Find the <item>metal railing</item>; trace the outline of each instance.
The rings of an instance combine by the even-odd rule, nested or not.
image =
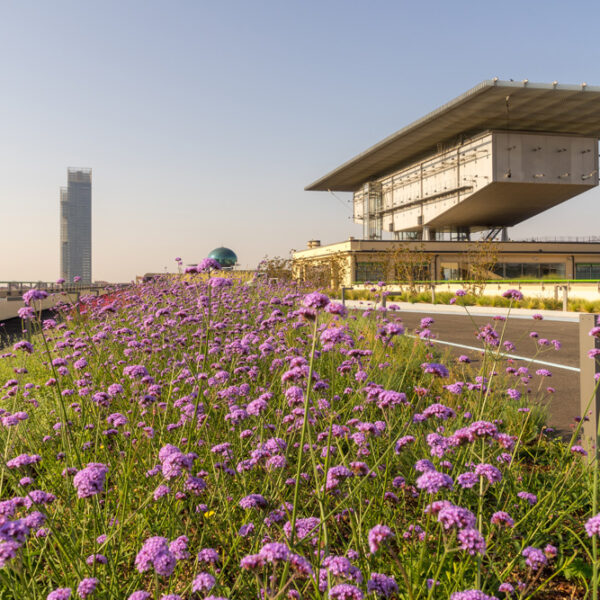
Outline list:
[[[49,293],[72,292],[79,292],[87,290],[92,291],[105,289],[108,287],[121,287],[125,284],[103,284],[97,283],[93,284],[77,283],[68,283],[58,284],[55,282],[31,281],[0,281],[0,297],[13,296],[19,296],[31,289],[37,289],[45,291]]]

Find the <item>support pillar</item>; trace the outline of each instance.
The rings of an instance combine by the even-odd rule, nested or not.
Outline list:
[[[588,453],[588,458],[591,462],[597,456],[598,442],[598,426],[600,414],[600,390],[595,378],[600,371],[600,355],[590,359],[587,353],[591,350],[600,350],[600,337],[589,336],[589,331],[596,326],[596,314],[584,314],[580,316],[579,328],[580,350],[579,356],[580,370],[580,416],[584,421],[581,431],[582,444]]]

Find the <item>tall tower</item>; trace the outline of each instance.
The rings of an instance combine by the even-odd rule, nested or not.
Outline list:
[[[61,275],[67,282],[72,282],[75,277],[80,277],[82,283],[91,283],[92,279],[91,268],[91,169],[68,168],[68,186],[60,189],[60,213]]]

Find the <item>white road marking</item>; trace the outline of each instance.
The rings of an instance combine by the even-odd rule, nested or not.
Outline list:
[[[513,359],[525,361],[532,363],[555,368],[559,368],[576,372],[580,372],[580,368],[550,362],[512,354],[508,354],[502,353],[502,356]],[[445,345],[481,352],[483,351],[483,348],[470,346],[436,339],[430,339],[432,342]],[[406,337],[417,338],[418,336],[408,334]]]

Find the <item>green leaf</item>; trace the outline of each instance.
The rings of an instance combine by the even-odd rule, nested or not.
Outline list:
[[[577,558],[565,567],[564,572],[566,579],[570,581],[578,579],[582,579],[588,581],[592,578],[592,566],[581,559]]]

